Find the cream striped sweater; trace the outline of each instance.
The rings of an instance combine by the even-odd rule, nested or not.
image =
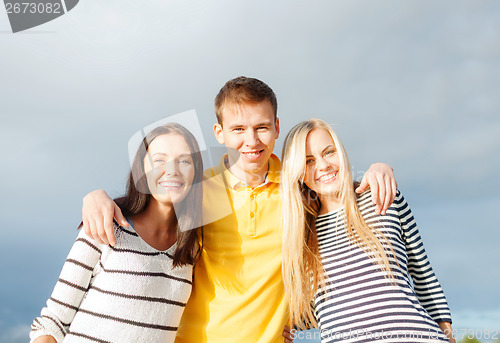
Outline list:
[[[34,320],[30,334],[31,342],[41,335],[51,335],[59,342],[114,342],[118,343],[133,342],[173,342],[180,319],[191,290],[192,274],[192,265],[172,269],[172,256],[177,244],[165,251],[159,251],[148,245],[131,227],[125,228],[115,226],[116,243],[114,247],[99,244],[89,238],[82,229],[69,254],[53,292],[40,316]]]

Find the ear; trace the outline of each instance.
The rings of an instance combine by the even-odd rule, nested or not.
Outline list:
[[[276,118],[275,125],[276,135],[275,139],[277,139],[279,136],[280,131],[279,128],[279,118]]]
[[[213,128],[215,136],[215,137],[220,144],[224,144],[225,143],[223,131],[222,127],[219,123],[215,123]]]

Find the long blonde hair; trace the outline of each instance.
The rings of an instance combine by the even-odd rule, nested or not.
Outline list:
[[[283,232],[283,279],[289,306],[291,325],[304,329],[308,323],[317,324],[311,305],[317,290],[327,284],[319,250],[317,234],[315,224],[321,205],[318,195],[303,183],[306,164],[306,141],[308,136],[313,129],[322,129],[330,133],[338,153],[339,161],[339,178],[340,184],[338,197],[345,213],[345,226],[349,239],[367,252],[374,262],[380,265],[381,270],[385,270],[389,277],[393,277],[385,249],[376,235],[376,231],[368,226],[362,216],[357,204],[350,164],[342,142],[327,123],[318,119],[311,119],[300,123],[293,127],[287,135],[283,144],[282,159],[282,168],[280,185],[281,203],[281,225]],[[383,240],[391,250],[389,242]]]

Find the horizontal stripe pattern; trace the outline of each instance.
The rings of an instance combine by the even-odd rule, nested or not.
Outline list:
[[[321,331],[321,342],[400,342],[404,341],[421,342],[432,342],[447,341],[436,322],[452,320],[444,293],[428,260],[418,229],[411,211],[403,196],[398,192],[395,200],[385,215],[377,215],[369,192],[363,193],[358,199],[358,205],[365,221],[380,235],[386,237],[395,253],[388,252],[389,260],[394,277],[393,281],[387,277],[387,273],[374,263],[367,253],[349,239],[344,225],[345,217],[344,210],[340,209],[317,217],[316,224],[320,252],[327,277],[327,285],[318,291],[315,300],[315,311]]]
[[[59,342],[132,342],[173,342],[181,316],[191,291],[192,279],[192,266],[173,268],[172,259],[176,244],[166,251],[158,251],[150,246],[130,227],[126,229],[115,225],[115,232],[117,244],[113,247],[100,244],[91,239],[81,230],[67,258],[53,292],[40,316],[33,321],[30,335],[31,341],[42,335],[51,335]]]

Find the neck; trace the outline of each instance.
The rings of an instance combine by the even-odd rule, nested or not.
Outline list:
[[[337,209],[343,206],[339,199],[338,195],[320,195],[320,200],[321,204],[320,213],[318,214],[323,214],[328,213]]]
[[[236,163],[230,163],[227,158],[225,161],[226,168],[236,177],[240,180],[245,182],[247,184],[252,188],[254,188],[260,185],[265,181],[268,171],[269,167],[269,163],[266,164],[265,167],[260,170],[243,170],[236,167]]]
[[[140,235],[143,240],[153,247],[159,250],[166,250],[173,244],[174,244],[177,238],[177,221],[173,204],[169,204],[161,203],[152,197],[146,209],[142,212],[136,215],[132,216],[135,231]]]

